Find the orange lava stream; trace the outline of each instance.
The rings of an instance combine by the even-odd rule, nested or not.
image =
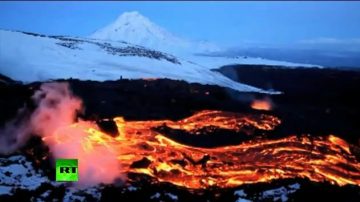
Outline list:
[[[87,133],[82,145],[84,150],[96,150],[99,145],[104,146],[116,152],[117,157],[121,165],[119,173],[126,174],[131,172],[149,175],[162,182],[169,182],[176,185],[195,189],[213,187],[232,187],[244,184],[270,181],[275,179],[298,178],[306,178],[316,182],[328,181],[341,186],[348,184],[360,186],[360,164],[350,150],[348,145],[344,140],[332,135],[327,137],[291,136],[275,140],[257,140],[247,141],[235,146],[224,146],[213,148],[203,148],[184,145],[174,141],[157,132],[153,128],[166,124],[168,127],[190,131],[209,126],[239,131],[244,127],[253,127],[264,130],[272,130],[281,123],[278,118],[268,115],[244,115],[234,113],[208,110],[200,112],[188,118],[178,121],[163,120],[157,121],[126,121],[121,117],[114,118],[120,135],[116,137],[112,137],[100,131],[94,123],[92,127],[80,123],[70,126],[81,128]],[[60,130],[52,138],[59,141],[72,135]],[[138,162],[147,158],[147,166],[137,167],[132,166],[134,162]]]

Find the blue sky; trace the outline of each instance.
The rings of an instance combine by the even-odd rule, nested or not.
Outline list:
[[[159,25],[180,36],[192,39],[208,40],[229,46],[238,46],[244,44],[266,44],[285,45],[294,44],[311,46],[333,44],[349,46],[360,43],[360,2],[0,2],[0,28],[29,31],[47,34],[85,36],[116,19],[124,11],[138,11]]]

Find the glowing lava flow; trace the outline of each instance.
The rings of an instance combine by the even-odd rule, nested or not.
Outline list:
[[[189,131],[207,126],[213,126],[237,131],[244,127],[254,127],[265,130],[271,130],[279,124],[280,120],[275,117],[267,115],[254,116],[254,115],[247,116],[239,114],[217,111],[203,111],[183,120],[177,121],[164,120],[156,121],[126,121],[120,117],[114,119],[120,133],[119,137],[112,137],[98,130],[95,124],[90,128],[79,123],[71,126],[81,128],[87,135],[83,138],[82,145],[85,152],[89,150],[95,151],[100,144],[116,153],[118,161],[121,165],[119,173],[126,174],[131,172],[149,175],[160,181],[195,189],[214,186],[221,187],[232,187],[243,184],[249,183],[266,182],[274,179],[297,178],[306,178],[316,182],[327,181],[341,185],[351,184],[360,186],[360,164],[350,151],[349,146],[345,141],[332,135],[327,137],[291,136],[276,140],[259,140],[247,141],[235,146],[225,146],[214,148],[201,148],[180,144],[153,130],[153,128],[165,124],[169,127]],[[58,141],[64,141],[72,136],[65,131],[58,131],[55,135],[44,140],[49,141],[54,138]],[[135,162],[146,162],[139,166],[134,166]]]

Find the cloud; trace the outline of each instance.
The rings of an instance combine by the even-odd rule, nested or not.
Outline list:
[[[341,51],[342,53],[341,54],[349,55],[350,54],[355,54],[353,53],[359,54],[360,50],[360,38],[347,38],[345,39],[341,38],[321,37],[319,38],[307,39],[298,41],[295,45],[297,48],[302,49],[308,50],[310,49],[312,50],[332,52],[337,51],[337,52]]]
[[[320,37],[322,38],[307,39],[299,41],[300,44],[317,45],[360,45],[360,38],[343,39],[324,37]]]

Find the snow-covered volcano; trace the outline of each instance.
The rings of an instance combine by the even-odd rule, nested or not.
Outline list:
[[[272,65],[290,67],[313,67],[317,65],[300,64],[282,61],[277,61],[260,58],[246,57],[223,57],[219,56],[215,57],[210,55],[214,55],[226,49],[217,44],[206,41],[194,41],[180,37],[168,31],[164,28],[158,25],[136,11],[131,12],[126,12],[120,15],[116,20],[102,28],[99,29],[88,37],[108,41],[125,41],[134,44],[157,50],[162,51],[176,55],[203,66],[209,69],[215,69],[225,65],[240,64],[257,64]]]
[[[154,23],[147,18],[136,11],[131,12],[126,12],[119,16],[115,21],[93,33],[90,38],[115,41],[124,41],[154,49],[173,53],[176,52],[189,51],[190,49],[192,53],[203,52],[213,52],[221,50],[216,45],[208,42],[198,41],[193,41],[182,38],[175,35],[163,28]]]
[[[184,80],[188,82],[217,85],[234,89],[240,91],[245,91],[264,92],[263,90],[233,81],[219,73],[210,70],[201,66],[166,53],[123,42],[105,41],[92,39],[57,36],[49,36],[32,33],[8,31],[0,30],[0,73],[14,79],[27,82],[38,81],[43,81],[51,79],[74,78],[85,80],[114,80],[122,78],[138,79],[149,78],[168,78],[178,80]]]
[[[218,47],[207,43],[190,41],[176,36],[157,25],[137,12],[126,12],[118,17],[114,22],[94,33],[88,38],[57,36],[48,36],[40,34],[0,30],[0,73],[13,79],[27,82],[52,79],[71,78],[94,80],[112,80],[122,78],[138,79],[143,78],[166,78],[221,86],[230,88],[240,91],[248,91],[265,92],[260,89],[233,81],[219,73],[209,69],[219,68],[225,65],[240,64],[266,64],[284,66],[307,66],[305,65],[257,58],[241,57],[234,58],[222,57],[214,57],[196,54],[200,52],[204,53],[216,51]]]

